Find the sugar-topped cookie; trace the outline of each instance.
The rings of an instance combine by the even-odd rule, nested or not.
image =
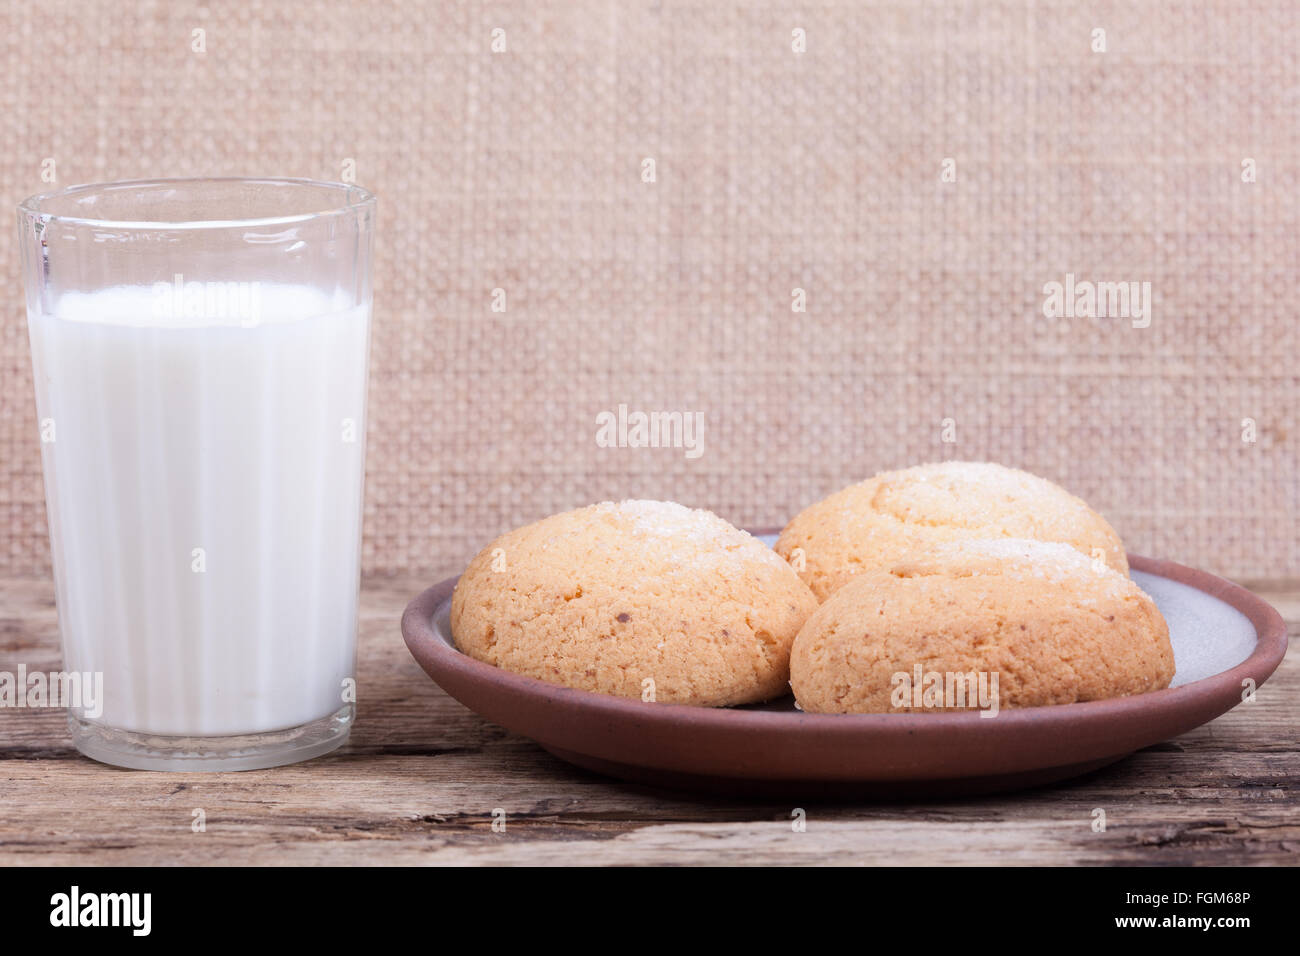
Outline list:
[[[783,530],[775,548],[793,563],[821,602],[855,576],[890,562],[903,553],[963,538],[1022,538],[1065,543],[1091,556],[1098,555],[1111,567],[1127,575],[1128,568],[1124,545],[1109,523],[1081,500],[1051,482],[1028,473],[991,463],[945,462],[884,473],[844,489],[803,510]]]
[[[1153,601],[1129,577],[1096,563],[1069,545],[1017,539],[948,541],[892,560],[863,573],[834,593],[806,622],[793,645],[790,680],[798,703],[805,711],[827,713],[945,712],[952,701],[925,697],[919,684],[966,686],[966,709],[988,709],[971,701],[971,687],[996,690],[995,709],[1059,704],[1139,694],[1167,687],[1175,672],[1167,625]]]
[[[462,652],[504,669],[565,686],[665,703],[723,706],[761,701],[787,693],[789,651],[796,633],[818,602],[786,562],[761,542],[708,511],[693,510],[672,502],[634,500],[617,503],[607,502],[559,514],[503,535],[476,556],[456,586],[450,615],[454,639]]]

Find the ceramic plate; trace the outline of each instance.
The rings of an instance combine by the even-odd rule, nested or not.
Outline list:
[[[426,590],[408,606],[401,625],[406,644],[419,664],[446,692],[486,719],[530,738],[561,759],[599,773],[654,786],[748,795],[835,796],[937,796],[1001,791],[1054,782],[1094,770],[1216,718],[1241,702],[1248,680],[1259,686],[1276,668],[1286,651],[1286,626],[1276,610],[1246,590],[1211,574],[1169,562],[1129,555],[1133,580],[1155,600],[1169,624],[1177,671],[1170,688],[1138,696],[1074,704],[1001,711],[994,719],[975,712],[861,715],[803,714],[789,697],[762,705],[721,709],[651,703],[557,686],[478,662],[456,650],[448,624],[453,578]]]

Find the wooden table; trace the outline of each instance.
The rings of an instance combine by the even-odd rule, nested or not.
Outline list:
[[[1294,641],[1300,624],[1300,582],[1248,585],[1284,613],[1293,641],[1290,654],[1253,704],[1243,705],[1213,723],[1074,782],[1010,796],[945,802],[809,804],[805,832],[793,832],[790,805],[688,798],[625,785],[570,768],[526,740],[487,723],[441,692],[410,659],[397,629],[401,610],[426,581],[372,578],[363,589],[359,659],[359,719],[349,744],[332,755],[302,764],[257,772],[166,774],[124,771],[95,763],[71,749],[63,711],[0,709],[0,863],[45,864],[1054,864],[1207,864],[1300,862],[1300,654]],[[56,670],[61,667],[52,586],[45,580],[0,580],[0,670]],[[1106,810],[1106,832],[1092,830],[1094,808]],[[193,832],[194,809],[205,811],[206,832]],[[505,832],[493,832],[493,811],[505,810]]]

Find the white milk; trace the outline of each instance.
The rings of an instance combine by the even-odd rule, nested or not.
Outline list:
[[[173,735],[236,735],[288,728],[328,716],[343,707],[343,682],[353,675],[358,587],[369,308],[335,311],[326,295],[311,289],[260,284],[258,324],[245,328],[236,320],[159,315],[157,290],[127,287],[61,297],[51,314],[29,314],[65,669],[104,673],[103,724],[129,731]]]

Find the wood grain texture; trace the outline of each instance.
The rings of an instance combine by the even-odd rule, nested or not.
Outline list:
[[[1295,647],[1256,700],[1199,729],[1071,783],[1010,796],[926,803],[808,803],[806,831],[793,831],[793,805],[691,798],[628,786],[570,768],[527,741],[479,719],[433,685],[410,658],[398,632],[399,613],[424,580],[369,578],[363,591],[359,653],[359,719],[349,745],[330,756],[286,768],[233,774],[158,774],[117,770],[83,758],[71,748],[62,711],[0,709],[0,864],[820,864],[1300,864],[1300,664]],[[58,668],[60,659],[52,586],[41,579],[0,579],[0,670]],[[1300,629],[1300,582],[1247,582],[1284,614],[1294,639]],[[205,811],[207,832],[191,831],[195,808]],[[1091,829],[1096,808],[1106,811],[1106,832]],[[505,810],[505,832],[492,831],[493,811]]]

